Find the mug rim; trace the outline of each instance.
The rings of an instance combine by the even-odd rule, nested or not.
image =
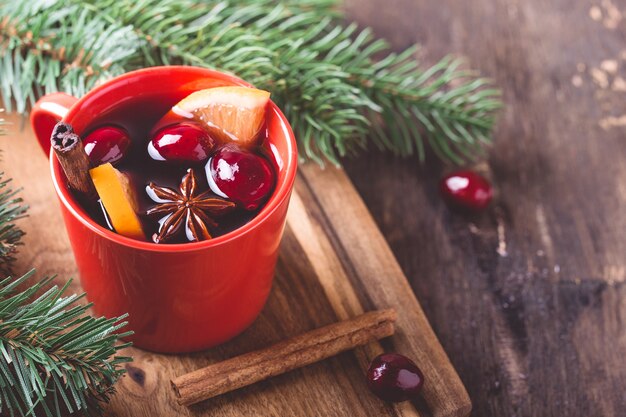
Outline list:
[[[118,234],[103,227],[90,218],[72,196],[67,188],[63,186],[60,177],[60,165],[52,148],[50,152],[50,166],[54,188],[61,202],[72,216],[93,232],[110,241],[128,247],[153,252],[189,252],[223,245],[236,239],[257,227],[269,218],[282,204],[290,196],[295,180],[298,162],[297,157],[297,145],[291,126],[282,112],[271,99],[268,110],[273,111],[279,120],[284,139],[287,144],[287,159],[283,161],[285,165],[285,174],[284,179],[276,184],[276,188],[262,209],[247,223],[221,236],[204,241],[184,243],[164,244],[159,244],[149,241],[141,241]],[[191,66],[160,66],[145,68],[128,72],[113,78],[100,85],[93,88],[71,106],[63,120],[74,117],[81,105],[95,94],[117,83],[141,74],[161,72],[165,70],[186,71],[194,71],[241,86],[252,87],[252,85],[239,78],[229,74],[206,68]]]

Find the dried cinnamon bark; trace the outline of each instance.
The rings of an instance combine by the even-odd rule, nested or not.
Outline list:
[[[294,337],[267,348],[235,357],[184,375],[172,380],[172,385],[180,405],[191,405],[207,399],[251,384],[313,363],[375,340],[394,334],[394,323],[396,319],[396,312],[392,309],[369,312],[352,319],[332,324]]]
[[[68,185],[71,189],[79,194],[79,196],[89,201],[95,201],[98,196],[89,173],[91,166],[88,155],[85,152],[81,139],[73,130],[72,126],[63,122],[58,122],[54,128],[51,137],[51,145],[66,176]]]

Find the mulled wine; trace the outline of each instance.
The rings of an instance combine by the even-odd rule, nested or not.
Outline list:
[[[218,87],[196,92],[180,101],[180,97],[137,97],[131,98],[95,118],[81,138],[92,167],[90,174],[98,194],[97,198],[82,204],[91,218],[107,229],[126,236],[164,244],[193,242],[210,239],[237,229],[255,217],[267,201],[275,186],[276,163],[267,145],[267,133],[264,122],[269,93],[246,87]]]

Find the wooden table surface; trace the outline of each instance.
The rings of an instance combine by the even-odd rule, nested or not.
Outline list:
[[[485,214],[468,218],[450,212],[437,195],[437,180],[447,168],[433,162],[421,168],[416,159],[401,160],[374,152],[347,163],[347,170],[397,257],[441,341],[470,393],[475,416],[626,416],[626,142],[626,2],[622,0],[437,0],[351,0],[346,3],[351,16],[389,39],[399,49],[416,42],[423,44],[422,59],[430,63],[451,52],[467,57],[469,64],[494,79],[502,89],[506,108],[501,115],[495,135],[496,142],[486,163],[477,167],[492,178],[496,192],[494,204]]]
[[[424,167],[414,159],[400,159],[374,152],[346,162],[346,169],[388,241],[439,338],[472,398],[474,416],[520,417],[533,416],[626,416],[626,109],[626,1],[622,0],[384,0],[345,0],[350,16],[389,39],[398,50],[417,42],[424,46],[419,58],[430,64],[450,52],[466,57],[470,66],[493,78],[502,89],[506,107],[499,120],[495,143],[486,162],[474,167],[492,178],[497,193],[493,204],[484,214],[468,217],[449,211],[438,196],[437,181],[448,168],[431,159]],[[31,264],[66,255],[53,248],[22,261]],[[32,219],[43,218],[41,211],[31,210]],[[72,270],[56,271],[66,277]],[[33,186],[29,192],[36,193],[42,190]]]

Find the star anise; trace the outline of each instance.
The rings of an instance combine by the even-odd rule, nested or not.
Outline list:
[[[197,187],[197,181],[193,170],[189,168],[181,181],[179,188],[179,192],[171,188],[159,186],[151,182],[146,188],[147,195],[158,204],[146,211],[146,215],[165,214],[159,221],[160,225],[158,232],[154,234],[153,239],[155,243],[161,243],[173,237],[184,222],[186,238],[191,242],[212,239],[208,228],[218,226],[212,216],[221,214],[235,207],[235,203],[213,197],[209,190],[197,196],[194,195]]]

